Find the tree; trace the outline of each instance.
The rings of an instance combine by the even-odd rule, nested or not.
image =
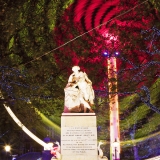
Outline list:
[[[107,130],[104,131],[103,128],[107,128],[108,124],[108,114],[107,110],[108,100],[108,80],[106,74],[106,59],[101,55],[107,49],[112,55],[117,49],[122,54],[117,57],[119,70],[118,75],[119,79],[118,84],[120,100],[122,101],[122,108],[120,113],[122,117],[122,134],[125,141],[125,136],[130,132],[126,130],[131,129],[135,122],[139,128],[146,128],[151,122],[147,123],[145,117],[149,114],[151,119],[155,112],[148,107],[157,107],[159,103],[157,97],[159,94],[156,89],[150,90],[152,95],[150,103],[145,104],[145,99],[147,94],[146,90],[140,88],[145,85],[149,89],[153,84],[155,79],[159,78],[159,52],[155,52],[159,47],[159,35],[155,42],[154,33],[154,28],[159,29],[159,13],[160,9],[159,2],[152,0],[144,2],[142,0],[122,1],[118,4],[123,8],[117,12],[113,12],[113,17],[123,14],[102,27],[104,29],[107,25],[107,30],[111,35],[115,35],[119,38],[116,42],[108,37],[103,35],[95,29],[97,23],[91,23],[94,18],[87,12],[83,12],[78,22],[74,22],[76,12],[74,10],[80,1],[75,1],[72,6],[66,9],[73,1],[61,0],[42,1],[42,0],[27,1],[23,0],[14,2],[2,0],[0,6],[1,10],[0,15],[1,19],[0,28],[3,33],[0,39],[0,50],[1,56],[0,68],[1,72],[0,89],[5,99],[12,99],[8,103],[25,125],[32,127],[33,121],[39,124],[39,117],[35,109],[36,108],[47,116],[53,115],[58,118],[63,110],[63,102],[64,96],[63,89],[66,84],[69,73],[70,74],[72,65],[79,64],[87,73],[93,82],[96,94],[96,106],[95,110],[98,116],[98,124],[103,129],[100,132],[100,138],[105,139]],[[3,124],[7,116],[2,105],[1,110],[2,110],[1,133],[5,133],[6,130]],[[135,136],[137,138],[145,136],[141,129]],[[132,119],[136,111],[140,113],[136,122]],[[99,20],[109,20],[108,17],[96,15]],[[125,12],[139,3],[144,3],[129,12]],[[134,93],[139,93],[138,98],[133,98],[129,96]],[[100,118],[103,112],[106,108],[105,120]],[[88,5],[87,7],[92,7],[95,17],[97,12],[94,7]],[[131,113],[131,120],[127,127],[125,125],[130,118]],[[11,125],[15,127],[11,120],[7,120]],[[151,129],[145,134],[149,134],[154,131]],[[148,31],[142,34],[142,29]],[[156,131],[158,131],[157,125],[155,125]],[[91,28],[94,31],[88,32]],[[130,106],[126,107],[128,103]]]
[[[8,101],[1,100],[2,104],[7,102],[17,116],[22,122],[25,125],[30,129],[37,127],[42,126],[41,122],[41,118],[36,110],[37,109],[49,117],[50,115],[59,116],[63,110],[63,89],[65,82],[65,78],[62,74],[63,70],[58,68],[52,55],[53,54],[52,50],[55,46],[52,33],[55,22],[59,14],[62,14],[63,10],[61,7],[66,7],[71,2],[67,1],[63,2],[59,1],[45,1],[37,0],[29,2],[24,0],[15,2],[2,0],[0,3],[0,16],[2,20],[0,24],[0,28],[3,34],[0,38],[0,58],[1,56],[0,69],[1,73],[0,77],[0,90],[5,100],[6,99],[11,99]],[[0,133],[2,134],[7,131],[6,127],[3,122],[7,121],[8,127],[12,125],[12,135],[10,139],[17,137],[21,134],[20,128],[17,127],[15,123],[8,115],[4,109],[3,104],[1,107],[1,127]],[[47,135],[36,135],[42,138]],[[9,137],[4,136],[3,139],[7,139]],[[45,132],[39,131],[40,134]]]

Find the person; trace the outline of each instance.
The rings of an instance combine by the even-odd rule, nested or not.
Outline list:
[[[73,66],[72,69],[73,73],[69,76],[68,82],[64,90],[65,94],[65,107],[64,112],[93,112],[92,108],[90,107],[94,105],[94,97],[95,99],[94,91],[92,87],[92,83],[85,72],[80,71],[80,67],[78,66]]]

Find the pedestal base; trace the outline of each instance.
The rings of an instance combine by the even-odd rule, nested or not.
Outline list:
[[[97,132],[96,117],[94,113],[80,113],[82,114],[76,113],[69,113],[71,114],[66,113],[61,115],[61,150],[62,160],[97,160],[97,153],[98,155],[97,146]]]
[[[76,155],[72,156],[73,155],[68,156],[64,155],[63,157],[62,155],[62,160],[98,160],[98,156],[89,156],[91,155],[83,156],[79,156],[81,155],[77,156],[79,155],[75,156]]]

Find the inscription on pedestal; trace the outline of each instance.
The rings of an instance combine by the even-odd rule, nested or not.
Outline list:
[[[76,115],[78,114],[66,115],[68,114],[61,116],[61,148],[62,160],[97,160],[97,134],[96,117],[95,115],[81,114]]]
[[[97,134],[96,127],[63,127],[62,130],[61,140],[62,144],[61,145],[63,152],[63,154],[68,155],[72,154],[79,155],[86,155],[90,154],[95,155],[97,154]]]

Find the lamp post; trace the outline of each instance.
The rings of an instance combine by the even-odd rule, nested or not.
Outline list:
[[[117,85],[117,64],[116,57],[112,56],[107,59],[108,65],[108,77],[109,81],[108,83],[109,93],[109,98],[110,116],[110,159],[113,160],[120,160],[120,141],[119,124],[119,111],[118,102]],[[118,146],[114,147],[113,144],[115,144],[115,143],[115,139],[117,143],[116,144]]]
[[[5,146],[6,156],[6,160],[8,160],[9,154],[8,156],[9,151],[10,153],[11,147],[8,145]]]

